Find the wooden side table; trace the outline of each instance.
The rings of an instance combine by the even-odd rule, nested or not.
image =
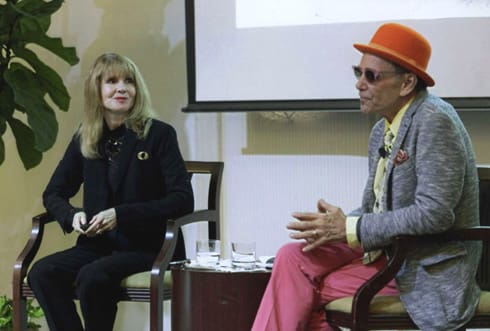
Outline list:
[[[264,291],[270,278],[270,271],[244,271],[236,272],[186,268],[172,268],[172,298],[171,303],[172,331],[250,331]]]

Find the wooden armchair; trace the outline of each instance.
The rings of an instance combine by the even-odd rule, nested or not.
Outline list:
[[[210,175],[207,202],[207,209],[199,210],[193,212],[175,220],[169,220],[164,243],[154,263],[151,271],[135,274],[123,280],[122,285],[124,292],[123,301],[149,302],[150,306],[149,313],[150,331],[163,331],[163,301],[171,299],[172,288],[170,272],[167,270],[175,249],[179,232],[182,226],[190,223],[208,221],[209,239],[220,239],[220,192],[222,175],[224,164],[220,162],[185,161],[190,176],[197,174],[205,174]],[[25,280],[29,268],[37,253],[42,241],[45,225],[55,220],[49,218],[47,212],[33,217],[31,235],[28,241],[15,263],[13,277],[13,283],[14,331],[25,331],[27,327],[26,302],[27,298],[34,298],[34,294]]]
[[[477,279],[482,291],[475,316],[461,330],[481,328],[490,328],[490,167],[479,167],[478,172],[480,180],[480,221],[482,226],[469,229],[465,229],[421,237],[405,236],[397,237],[390,249],[390,258],[385,267],[376,274],[359,289],[354,296],[338,299],[326,305],[325,309],[328,323],[336,328],[342,327],[351,329],[351,331],[382,330],[398,329],[397,330],[418,329],[404,308],[398,296],[377,296],[376,293],[382,289],[388,282],[394,278],[403,262],[408,251],[421,240],[440,240],[444,241],[455,240],[461,241],[472,240],[483,241],[482,255],[477,275]]]

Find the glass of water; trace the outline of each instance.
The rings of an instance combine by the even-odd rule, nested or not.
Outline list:
[[[232,254],[232,266],[237,268],[246,269],[250,270],[255,268],[256,256],[256,248],[255,242],[231,242]]]
[[[221,245],[220,240],[211,240],[208,239],[204,240],[196,240],[196,261],[198,265],[206,267],[216,267],[219,263],[221,252]]]

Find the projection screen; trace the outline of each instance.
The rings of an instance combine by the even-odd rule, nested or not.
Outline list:
[[[490,0],[412,0],[406,1],[380,0],[353,0],[341,1],[319,0],[186,0],[186,28],[188,104],[182,111],[217,111],[316,110],[349,111],[358,110],[357,92],[354,86],[355,80],[351,69],[353,64],[358,64],[362,55],[351,46],[355,42],[367,43],[379,25],[384,22],[397,22],[411,26],[426,36],[432,46],[432,56],[428,70],[437,83],[429,91],[449,101],[459,110],[490,110],[490,66],[488,62],[490,51]]]

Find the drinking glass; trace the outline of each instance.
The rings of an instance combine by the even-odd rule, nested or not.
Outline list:
[[[237,268],[248,269],[254,269],[256,260],[256,247],[255,242],[231,242],[232,252],[232,266]]]
[[[196,261],[198,265],[208,267],[216,267],[219,263],[221,252],[221,244],[219,240],[211,240],[208,239],[204,240],[196,240]]]

